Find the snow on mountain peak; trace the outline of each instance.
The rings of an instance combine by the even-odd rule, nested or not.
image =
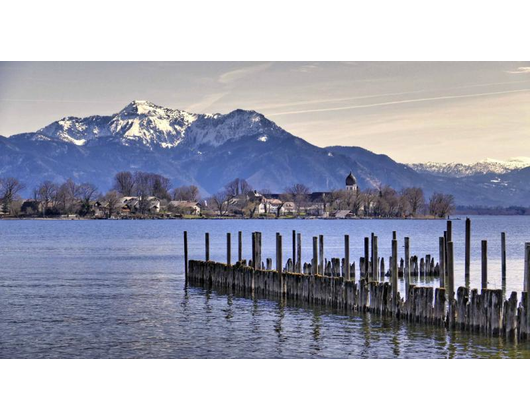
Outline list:
[[[160,106],[144,100],[134,100],[119,112],[111,116],[103,117],[96,116],[84,118],[70,117],[64,118],[38,131],[49,137],[82,146],[89,144],[93,140],[104,138],[114,139],[126,145],[130,145],[139,143],[151,148],[155,146],[166,148],[175,147],[184,141],[188,147],[194,149],[202,145],[218,146],[231,139],[252,136],[263,136],[267,134],[283,133],[282,129],[255,111],[249,111],[238,109],[227,114],[196,114]]]
[[[491,173],[496,174],[504,174],[513,170],[525,168],[530,166],[530,157],[517,157],[506,160],[501,160],[489,158],[472,164],[429,162],[412,164],[408,165],[418,172],[423,173],[431,173],[444,176],[455,177],[462,177],[474,175]]]

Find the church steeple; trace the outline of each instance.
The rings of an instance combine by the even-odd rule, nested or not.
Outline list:
[[[345,182],[346,186],[346,190],[352,191],[356,191],[358,188],[357,181],[355,177],[352,173],[351,170],[349,174],[346,178]]]

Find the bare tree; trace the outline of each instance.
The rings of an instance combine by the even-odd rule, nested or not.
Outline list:
[[[453,195],[436,192],[430,197],[429,204],[429,208],[430,214],[436,217],[444,218],[450,216],[454,209],[454,199]]]
[[[120,195],[117,191],[113,190],[110,190],[103,198],[103,199],[106,204],[106,206],[107,218],[111,218],[117,210],[119,208],[120,200]]]
[[[228,213],[229,206],[229,202],[230,198],[225,191],[221,191],[211,196],[208,202],[218,213],[220,217]]]
[[[309,197],[310,191],[308,187],[303,184],[295,184],[285,189],[285,193],[289,195],[290,199],[292,200],[295,205],[296,211],[299,216],[301,208],[307,203]]]
[[[237,197],[241,195],[246,194],[252,190],[252,188],[248,182],[245,179],[237,178],[225,185],[225,192],[228,197]]]
[[[79,186],[71,179],[69,179],[59,187],[57,193],[57,201],[62,211],[68,214],[72,212],[76,201],[79,197]]]
[[[195,202],[199,200],[199,191],[198,187],[194,185],[189,185],[191,186],[186,186],[178,187],[173,190],[173,200],[180,201],[188,201]]]
[[[424,194],[422,189],[417,187],[413,187],[409,188],[405,188],[402,192],[402,195],[409,205],[411,214],[412,216],[416,216],[418,212],[425,206],[425,199]]]
[[[6,213],[10,212],[12,204],[14,200],[18,199],[18,193],[24,189],[25,189],[25,185],[21,183],[18,179],[11,177],[0,179],[0,199],[2,202],[2,210]]]
[[[96,196],[97,192],[97,187],[92,184],[88,183],[84,183],[79,186],[79,197],[81,201],[81,206],[79,214],[83,216],[87,215],[90,211],[91,207],[89,202]]]
[[[115,175],[115,179],[114,188],[116,191],[124,196],[132,196],[134,192],[135,182],[134,176],[130,172],[126,171],[127,172],[120,172]]]
[[[45,217],[50,207],[54,207],[56,201],[58,189],[58,185],[51,181],[47,180],[41,183],[35,190],[35,195],[41,203],[42,209],[43,217]]]

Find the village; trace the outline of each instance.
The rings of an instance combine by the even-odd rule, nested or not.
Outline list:
[[[410,218],[427,217],[446,218],[454,211],[454,200],[452,196],[435,192],[427,201],[421,188],[411,187],[399,192],[388,186],[361,190],[355,177],[351,171],[345,178],[343,188],[324,192],[313,192],[304,184],[295,184],[287,188],[281,193],[253,189],[246,180],[237,177],[220,191],[202,200],[197,185],[183,186],[170,189],[170,180],[158,174],[142,172],[121,172],[115,175],[113,189],[102,195],[91,183],[77,184],[70,179],[60,185],[46,180],[33,190],[32,198],[23,199],[20,195],[26,187],[13,178],[0,178],[0,217],[5,218],[111,219],[162,219],[185,218],[324,218],[335,219],[358,218]]]

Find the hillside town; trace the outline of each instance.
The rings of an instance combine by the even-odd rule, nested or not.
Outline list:
[[[353,173],[346,174],[343,188],[324,192],[312,191],[304,184],[293,184],[280,193],[273,193],[267,190],[255,190],[245,179],[235,178],[220,191],[206,198],[201,198],[199,188],[193,185],[171,188],[170,180],[159,174],[142,172],[120,172],[115,175],[113,189],[102,195],[94,185],[87,183],[77,184],[70,179],[61,184],[45,180],[33,191],[31,197],[21,198],[26,187],[15,178],[0,178],[0,217],[77,219],[81,218],[104,219],[198,218],[381,218],[448,217],[454,210],[454,198],[450,195],[435,192],[427,201],[421,188],[406,188],[399,192],[388,186],[361,190]]]

